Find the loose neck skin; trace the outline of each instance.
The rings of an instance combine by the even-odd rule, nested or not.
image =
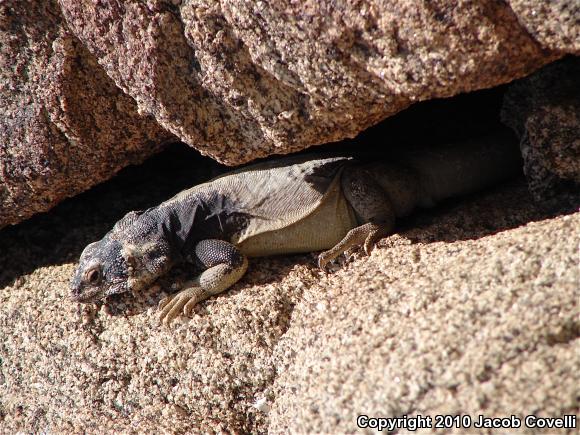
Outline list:
[[[177,258],[185,258],[195,249],[195,245],[201,240],[208,239],[216,239],[229,240],[230,235],[237,230],[236,225],[239,224],[234,206],[225,197],[214,192],[210,195],[203,192],[191,192],[185,191],[155,208],[148,210],[153,221],[157,222],[156,232],[165,240],[170,247],[173,256]]]

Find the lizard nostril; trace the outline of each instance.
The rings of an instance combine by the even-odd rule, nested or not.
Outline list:
[[[70,285],[70,296],[73,298],[77,297],[80,293],[80,287],[79,283],[75,280],[71,280]]]
[[[83,296],[80,288],[73,288],[69,294],[69,298],[73,301],[78,302],[82,302],[83,300]]]

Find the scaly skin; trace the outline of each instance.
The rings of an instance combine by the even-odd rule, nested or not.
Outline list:
[[[396,218],[407,215],[417,207],[429,207],[446,198],[475,191],[502,180],[519,170],[519,153],[502,138],[485,137],[468,144],[460,144],[416,154],[408,153],[397,156],[394,161],[365,163],[350,157],[298,156],[255,165],[225,175],[185,191],[157,206],[141,212],[131,212],[119,221],[100,241],[90,244],[83,252],[71,283],[72,299],[79,302],[93,302],[113,294],[130,291],[137,292],[147,287],[177,263],[190,261],[205,270],[177,294],[160,302],[161,320],[168,323],[181,313],[189,315],[195,304],[230,287],[244,275],[250,257],[324,250],[318,257],[318,266],[324,270],[329,261],[362,246],[368,255],[378,239],[393,232]]]

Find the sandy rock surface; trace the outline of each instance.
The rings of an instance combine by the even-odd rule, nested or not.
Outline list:
[[[116,179],[27,222],[0,232],[0,427],[2,432],[31,431],[90,433],[159,431],[169,433],[199,430],[273,433],[356,432],[355,419],[360,414],[383,416],[457,414],[558,416],[578,413],[580,393],[580,331],[578,249],[580,238],[580,213],[547,215],[533,206],[522,178],[491,191],[447,204],[402,222],[400,233],[382,240],[370,257],[360,257],[327,275],[315,269],[315,254],[253,260],[247,275],[229,291],[200,305],[192,319],[178,321],[171,330],[157,324],[155,304],[166,290],[152,289],[136,299],[129,296],[113,299],[98,311],[67,301],[68,281],[84,245],[102,236],[127,209],[146,207],[184,187],[175,181],[160,183],[168,173],[178,174],[191,163],[172,154],[162,165],[133,169]],[[190,174],[184,185],[212,174]]]

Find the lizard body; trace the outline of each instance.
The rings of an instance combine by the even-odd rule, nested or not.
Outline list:
[[[417,207],[431,207],[445,198],[475,191],[508,177],[517,170],[519,163],[518,151],[500,139],[487,137],[468,145],[464,144],[402,155],[392,162],[366,162],[347,156],[294,156],[248,166],[182,192],[158,206],[139,212],[129,212],[101,240],[86,246],[71,282],[71,298],[80,302],[92,302],[116,293],[141,291],[179,262],[193,262],[204,270],[187,288],[160,302],[161,318],[169,322],[180,313],[190,314],[196,303],[233,285],[246,271],[249,257],[324,250],[317,261],[320,268],[343,253],[362,246],[368,255],[378,238],[393,232],[396,218],[408,215]]]

